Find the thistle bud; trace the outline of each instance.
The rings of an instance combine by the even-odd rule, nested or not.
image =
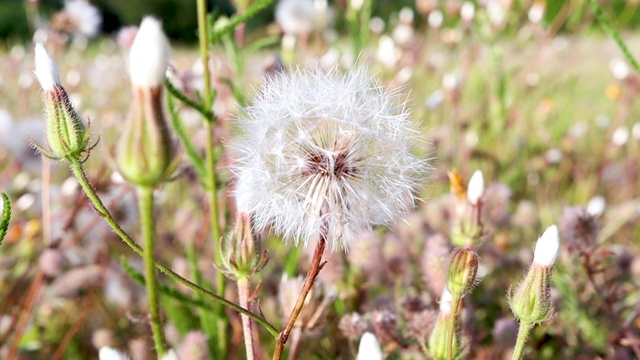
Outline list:
[[[234,230],[221,244],[222,264],[222,271],[228,277],[236,280],[246,278],[255,273],[260,271],[267,264],[268,258],[266,250],[262,253],[259,239],[253,231],[250,217],[245,213],[240,212],[236,216],[236,224]]]
[[[538,240],[535,247],[533,263],[525,278],[512,295],[509,300],[512,311],[514,315],[520,322],[528,324],[534,324],[543,322],[551,318],[552,308],[550,297],[550,282],[552,273],[553,265],[559,253],[559,235],[556,225],[551,225]]]
[[[148,16],[142,22],[131,47],[129,55],[129,68],[132,84],[132,101],[128,117],[117,149],[116,162],[120,172],[126,180],[137,185],[146,186],[154,186],[166,180],[173,170],[173,161],[175,157],[176,150],[170,136],[162,104],[162,86],[165,72],[168,65],[169,44],[161,28],[160,22]]]
[[[62,86],[56,65],[42,44],[38,43],[35,48],[35,74],[44,91],[43,97],[46,120],[46,137],[50,149],[43,149],[34,144],[45,156],[55,160],[79,158],[87,151],[90,137],[90,133],[85,127],[73,106],[66,91]]]
[[[478,255],[473,251],[466,249],[457,248],[453,252],[449,263],[446,284],[447,288],[455,298],[460,298],[470,292],[476,282],[476,278],[478,265]]]

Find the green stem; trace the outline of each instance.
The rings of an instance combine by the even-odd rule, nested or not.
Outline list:
[[[150,319],[152,331],[158,357],[164,356],[165,352],[165,343],[160,316],[158,300],[158,290],[155,272],[154,243],[155,239],[154,210],[154,192],[153,188],[141,186],[137,189],[138,195],[139,213],[141,224],[141,231],[144,245],[143,250],[143,254],[147,295],[149,300]]]
[[[517,340],[512,356],[512,360],[517,360],[521,359],[524,351],[524,349],[529,332],[532,327],[530,323],[520,322],[519,330],[518,333]]]
[[[70,159],[70,166],[81,187],[88,197],[94,208],[98,213],[125,243],[137,254],[142,256],[143,252],[142,248],[134,242],[132,238],[123,230],[102,202],[91,185],[83,169],[82,164],[79,159]],[[168,276],[173,280],[189,288],[195,292],[202,294],[219,304],[223,305],[235,311],[248,316],[267,329],[276,340],[279,336],[279,331],[264,318],[199,286],[184,278],[160,263],[155,263],[156,268]]]
[[[454,341],[456,329],[456,325],[457,315],[461,302],[461,297],[453,296],[452,303],[451,314],[449,318],[449,323],[447,329],[448,332],[447,337],[447,345],[446,349],[447,359],[452,360],[455,356],[454,351]]]
[[[588,2],[595,14],[598,21],[608,35],[612,37],[620,49],[627,60],[638,74],[640,74],[640,66],[626,45],[619,32],[610,20],[604,13],[602,9],[596,0],[588,0]]]
[[[217,183],[215,168],[214,145],[214,133],[215,115],[205,119],[207,126],[206,159],[206,182],[210,205],[210,212],[211,226],[214,248],[215,260],[216,264],[221,264],[220,243],[220,230],[218,218]],[[206,0],[197,0],[199,48],[202,61],[204,65],[203,77],[204,85],[204,101],[203,108],[209,112],[213,104],[213,93],[211,87],[209,64],[209,36],[206,15]],[[218,344],[224,358],[226,351],[226,325],[222,308],[220,307],[217,320],[218,332]],[[225,278],[221,271],[217,271],[216,291],[217,295],[223,296],[225,291]]]

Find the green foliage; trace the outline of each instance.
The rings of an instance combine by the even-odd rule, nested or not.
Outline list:
[[[0,245],[1,245],[7,233],[11,217],[12,208],[11,207],[11,203],[9,197],[4,193],[2,193],[3,207],[2,212],[2,216],[0,222]]]

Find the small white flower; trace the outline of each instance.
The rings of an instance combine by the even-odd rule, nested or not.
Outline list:
[[[473,205],[477,205],[484,193],[484,181],[483,174],[481,170],[476,170],[473,174],[468,184],[467,195],[468,202]]]
[[[534,2],[534,3],[531,7],[528,12],[528,17],[529,21],[533,24],[539,24],[542,20],[544,16],[545,8],[546,7],[542,4],[537,2]]]
[[[316,8],[313,0],[280,0],[275,11],[275,17],[276,21],[285,34],[295,35],[297,36],[307,34],[314,30],[316,18]]]
[[[129,360],[129,357],[118,351],[112,348],[108,347],[104,346],[106,347],[101,347],[99,351],[99,360]]]
[[[628,141],[629,137],[630,134],[628,129],[624,126],[620,126],[613,132],[611,140],[613,144],[620,147],[625,145]]]
[[[614,77],[618,80],[624,80],[629,77],[631,71],[626,61],[617,57],[612,59],[609,63],[609,67]]]
[[[354,11],[358,11],[362,8],[364,1],[365,0],[349,0],[349,4],[350,8],[354,10]]]
[[[472,21],[474,17],[475,13],[475,5],[470,1],[465,1],[462,5],[460,10],[460,14],[461,18],[463,21],[468,23]]]
[[[57,85],[61,85],[59,74],[55,63],[45,48],[41,43],[37,43],[35,47],[35,69],[34,73],[44,91],[52,90]]]
[[[285,238],[306,243],[323,238],[332,245],[333,250],[348,243],[373,225],[388,225],[399,215],[413,206],[414,197],[413,193],[427,168],[426,163],[411,153],[419,133],[411,125],[404,104],[395,104],[398,94],[389,94],[361,69],[342,76],[334,69],[297,70],[268,79],[244,118],[238,121],[245,135],[234,144],[240,156],[235,171],[237,176],[236,197],[238,207],[251,214],[258,231],[271,226],[272,230]]]
[[[552,225],[547,228],[540,238],[537,240],[534,252],[534,256],[533,263],[545,267],[551,267],[555,262],[560,251],[559,234],[558,229],[556,225]]]
[[[365,332],[362,336],[360,340],[358,351],[357,355],[356,360],[383,360],[383,354],[381,346],[375,335],[370,332]]]
[[[604,197],[599,195],[590,199],[588,203],[587,204],[586,210],[589,215],[594,216],[600,216],[604,213],[606,206],[606,201]]]
[[[64,12],[75,26],[76,32],[90,38],[97,35],[102,21],[102,17],[98,9],[84,0],[66,0],[64,7]]]
[[[379,40],[378,45],[377,54],[377,58],[384,66],[388,68],[392,68],[396,66],[401,56],[400,49],[396,45],[394,41],[390,36],[386,35],[382,35]]]
[[[166,70],[168,66],[168,60],[170,48],[167,38],[163,32],[161,22],[152,17],[145,17],[142,21],[132,45],[129,54],[129,71],[133,85],[145,88],[153,88],[161,85],[164,79]]]
[[[436,9],[429,13],[428,18],[427,20],[430,27],[436,29],[440,28],[442,25],[444,20],[444,16],[442,11],[438,9]]]

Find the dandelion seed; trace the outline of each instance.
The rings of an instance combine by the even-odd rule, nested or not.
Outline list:
[[[86,1],[84,0],[69,0],[65,2],[63,10],[56,15],[53,20],[53,27],[67,33],[73,33],[80,34],[89,38],[95,37],[98,33],[102,22],[102,17],[98,9]]]
[[[361,69],[343,76],[332,70],[299,70],[269,79],[240,123],[244,136],[233,145],[238,153],[236,197],[239,208],[252,215],[256,229],[263,230],[270,225],[274,232],[288,239],[305,243],[322,238],[331,243],[333,250],[350,242],[374,225],[385,225],[413,206],[415,189],[428,167],[425,162],[414,155],[412,149],[419,133],[412,128],[404,104],[395,105],[398,94],[388,94]]]

